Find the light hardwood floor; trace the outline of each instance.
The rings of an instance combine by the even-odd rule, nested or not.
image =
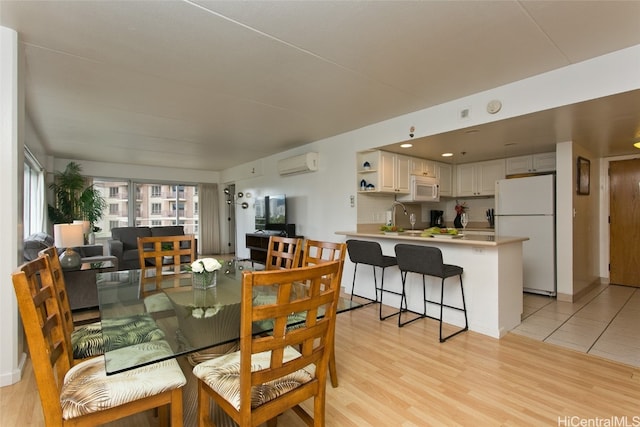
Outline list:
[[[483,426],[547,426],[570,425],[567,420],[622,419],[627,416],[627,423],[640,422],[640,369],[511,333],[499,340],[471,332],[464,333],[442,344],[438,343],[438,323],[427,318],[398,329],[394,318],[381,322],[377,319],[377,308],[372,305],[339,316],[336,333],[336,354],[340,386],[335,389],[327,386],[327,426],[436,426],[440,425]],[[0,389],[0,426],[43,426],[43,420],[35,384],[30,367],[21,383]],[[155,425],[146,418],[139,416],[108,425],[127,426]],[[278,419],[281,426],[297,426],[304,425],[292,414],[288,412]]]

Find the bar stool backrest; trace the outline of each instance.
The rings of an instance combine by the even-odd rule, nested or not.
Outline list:
[[[350,239],[346,241],[349,257],[351,262],[377,266],[381,266],[384,265],[384,261],[381,246],[376,242],[357,240]]]
[[[438,277],[444,277],[444,266],[442,253],[440,249],[435,247],[403,244],[399,244],[395,246],[395,251],[398,264],[398,268],[402,271],[406,271]]]

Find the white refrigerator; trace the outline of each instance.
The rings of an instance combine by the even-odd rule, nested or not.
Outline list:
[[[496,184],[496,200],[495,227],[497,236],[522,236],[529,237],[528,241],[523,242],[523,291],[548,295],[556,295],[555,195],[555,174],[543,175],[499,180]]]

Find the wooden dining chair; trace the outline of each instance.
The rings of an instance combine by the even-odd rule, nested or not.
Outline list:
[[[346,243],[339,243],[307,239],[305,242],[305,248],[303,252],[303,258],[302,265],[305,266],[317,265],[336,260],[340,261],[340,267],[339,276],[341,281],[347,249]],[[339,387],[335,356],[335,352],[332,348],[329,364],[329,370],[332,387]]]
[[[240,426],[256,426],[266,422],[272,426],[277,424],[277,416],[288,409],[292,409],[309,425],[323,426],[325,422],[325,400],[327,367],[334,339],[336,314],[340,283],[339,273],[340,261],[334,261],[319,265],[286,270],[276,270],[243,273],[242,287],[240,351],[204,362],[196,366],[193,371],[198,380],[199,425],[210,425],[210,398]],[[254,295],[264,287],[274,288],[278,296],[276,302],[260,305],[253,305]],[[274,330],[270,335],[254,335],[253,323],[273,320]],[[288,316],[293,312],[307,312],[306,318],[301,328],[287,328]],[[313,417],[298,405],[309,398],[313,398]],[[295,282],[308,283],[308,292],[295,294]],[[327,287],[323,282],[323,277],[332,277]],[[324,308],[323,315],[318,319],[319,311]]]
[[[300,265],[300,260],[302,244],[302,239],[298,238],[292,238],[280,236],[270,236],[265,265],[265,270],[272,270],[296,268]]]
[[[180,274],[183,270],[183,266],[191,264],[195,261],[195,237],[192,235],[178,235],[174,236],[137,237],[139,259],[142,277],[147,278],[162,279],[163,276]]]
[[[347,251],[346,243],[339,243],[307,239],[304,245],[302,266],[318,265],[324,263],[336,260],[341,261],[341,267],[342,269]]]
[[[194,235],[177,235],[173,236],[137,237],[140,268],[140,294],[144,299],[144,304],[147,312],[152,313],[157,317],[172,314],[173,306],[164,293],[159,292],[159,283],[171,277],[175,278],[175,287],[179,286],[179,276],[185,272],[184,267],[194,262],[196,258],[195,239]]]
[[[104,354],[105,343],[115,339],[122,343],[122,329],[127,330],[125,345],[129,345],[162,339],[166,336],[157,326],[154,320],[149,315],[134,315],[122,318],[117,323],[95,322],[83,325],[75,326],[67,292],[64,272],[59,261],[56,247],[50,247],[40,251],[38,255],[48,257],[53,281],[53,286],[58,299],[64,330],[68,340],[71,344],[67,350],[71,352],[70,356],[74,364],[84,359]]]
[[[171,426],[183,426],[182,387],[186,384],[186,380],[176,360],[170,359],[114,375],[106,375],[104,358],[98,357],[83,361],[73,366],[68,348],[70,343],[63,327],[64,322],[56,292],[48,256],[42,256],[21,266],[11,275],[40,397],[46,426],[94,426],[158,407],[160,424],[166,426],[170,410]],[[166,340],[140,344],[111,352],[110,357],[132,358],[167,357],[173,354]]]

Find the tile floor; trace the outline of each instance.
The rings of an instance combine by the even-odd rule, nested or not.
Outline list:
[[[602,285],[576,302],[561,302],[546,296],[524,293],[523,322],[511,332],[550,343],[634,366],[640,367],[640,302],[640,288],[636,288],[614,285]]]

